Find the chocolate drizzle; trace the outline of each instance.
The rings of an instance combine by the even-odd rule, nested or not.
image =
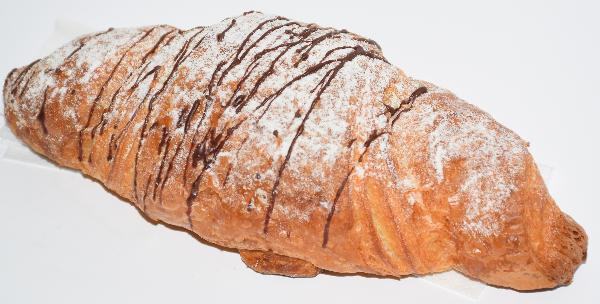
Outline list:
[[[412,105],[416,98],[428,92],[426,87],[419,87],[405,100],[401,101],[400,105],[396,109],[386,105],[386,112],[390,113],[390,119],[393,126],[401,114],[411,109]]]
[[[153,55],[164,40],[167,36],[176,31],[176,29],[172,29],[174,30],[169,31],[162,35],[153,47],[143,56],[142,60],[142,64],[145,63],[149,56]]]
[[[363,145],[364,146],[364,150],[361,154],[358,160],[360,162],[362,162],[364,156],[368,150],[370,146],[376,139],[385,134],[387,134],[387,132],[383,131],[378,132],[377,130],[373,130],[371,134],[370,134],[368,138]]]
[[[106,118],[107,114],[112,112],[118,95],[121,91],[125,83],[129,80],[133,73],[131,71],[130,73],[115,92],[112,97],[109,105],[102,113],[100,121],[92,128],[91,134],[91,138],[94,139],[97,129],[100,125],[100,134],[102,135],[104,131],[104,128],[107,122]],[[125,53],[123,57],[127,55],[130,50],[149,36],[151,32],[155,30],[155,27],[153,27],[146,31],[144,35],[133,44]],[[137,70],[141,65],[140,63],[135,69]],[[128,98],[131,96],[129,95],[126,97]]]
[[[12,96],[16,95],[18,88],[19,88],[24,77],[31,68],[41,60],[39,58],[28,65],[18,74],[16,79],[15,79],[13,87],[11,91]]]
[[[244,51],[243,52],[244,48],[254,33],[261,29],[265,24],[280,20],[286,20],[288,19],[278,16],[278,17],[272,18],[262,22],[247,35],[238,48],[237,52],[234,56],[234,60],[232,60],[228,67],[222,72],[216,85],[221,85],[224,78],[234,67],[240,64],[251,50],[262,40],[279,27],[274,27],[265,32]]]
[[[181,48],[175,57],[173,66],[170,72],[167,77],[162,83],[161,87],[156,91],[150,99],[148,103],[148,109],[142,125],[140,136],[138,141],[137,150],[136,156],[134,162],[134,192],[137,197],[137,167],[139,160],[140,155],[143,142],[147,135],[147,126],[149,122],[150,116],[153,111],[155,104],[159,98],[165,90],[176,72],[183,61],[188,58],[186,55],[186,53],[192,40],[199,34],[204,30],[202,29],[196,33],[186,40]]]
[[[318,102],[322,94],[329,86],[338,73],[344,66],[347,63],[359,56],[364,56],[376,59],[382,59],[375,54],[366,50],[359,46],[355,46],[350,53],[336,60],[329,60],[323,61],[309,68],[302,74],[296,77],[285,85],[275,93],[267,98],[273,98],[279,96],[283,91],[286,88],[294,82],[299,80],[306,76],[314,73],[326,66],[332,65],[333,66],[323,77],[315,89],[320,87],[310,105],[300,125],[297,129],[294,137],[292,140],[285,158],[278,171],[277,176],[271,191],[271,198],[268,205],[263,228],[265,235],[268,231],[268,227],[277,197],[277,189],[280,183],[281,177],[291,156],[294,147],[297,140],[304,131],[304,126]]]
[[[186,104],[179,112],[177,120],[175,124],[175,129],[177,129],[183,126],[185,122],[186,118],[186,112],[187,112],[189,107]]]
[[[354,170],[354,166],[345,176],[337,190],[331,207],[328,213],[324,227],[322,246],[322,248],[325,248],[328,242],[329,238],[328,233],[329,235],[329,230],[332,219],[335,212],[337,203],[347,183],[350,176]]]
[[[390,113],[390,118],[391,122],[390,125],[392,126],[402,113],[406,112],[412,108],[412,105],[417,98],[427,92],[426,87],[419,87],[405,100],[403,100],[397,108],[394,108],[386,105],[386,113]],[[324,249],[327,245],[329,237],[328,238],[330,224],[334,214],[337,202],[350,176],[354,170],[356,165],[356,163],[342,181],[337,191],[331,208],[324,227],[323,240],[322,246]],[[357,161],[362,162],[364,156],[373,142],[383,135],[389,132],[373,130],[363,145],[364,149]],[[353,138],[348,145],[349,148],[355,141]]]
[[[83,161],[83,133],[90,125],[95,111],[99,101],[102,97],[105,90],[123,61],[128,54],[130,50],[134,47],[145,38],[146,38],[153,29],[147,31],[137,40],[133,44],[127,48],[123,54],[113,68],[107,79],[103,83],[96,97],[93,101],[83,128],[78,132],[78,157],[79,161]],[[101,116],[101,120],[93,129],[90,135],[93,141],[95,135],[95,131],[98,126],[104,119],[105,114],[107,110],[104,110]],[[111,108],[117,93],[119,92],[120,88],[115,94],[112,99],[110,108]],[[88,161],[92,160],[91,159],[91,152],[88,157]]]
[[[202,116],[201,117],[193,134],[190,145],[189,149],[189,153],[187,154],[185,164],[184,162],[184,167],[183,178],[185,184],[187,181],[187,171],[190,164],[190,157],[192,156],[194,144],[205,119],[207,115],[208,110],[213,104],[213,99],[208,96],[205,96],[206,100],[206,102],[203,108]]]
[[[359,56],[363,56],[374,59],[383,60],[385,59],[372,52],[364,50],[361,46],[353,46],[351,52],[338,59],[321,60],[319,63],[310,67],[303,73],[297,76],[283,86],[274,93],[266,97],[257,107],[257,109],[265,105],[267,105],[265,109],[260,116],[260,119],[267,112],[273,100],[280,96],[287,88],[296,82],[308,76],[316,73],[325,67],[328,67],[333,64],[335,66],[329,70],[313,90],[316,90],[319,86],[322,88],[317,95],[320,96],[342,67],[348,62]]]
[[[343,30],[324,29],[312,24],[307,25],[291,21],[283,17],[263,19],[252,28],[243,29],[249,33],[220,62],[215,60],[203,83],[202,94],[199,98],[183,100],[185,104],[169,108],[170,118],[156,118],[154,114],[164,115],[165,109],[158,105],[169,98],[168,91],[178,77],[178,70],[206,38],[212,43],[221,42],[238,30],[235,18],[217,35],[209,34],[196,39],[204,30],[203,26],[193,29],[198,31],[184,42],[168,66],[152,65],[152,57],[169,44],[178,45],[184,32],[172,29],[161,35],[153,46],[136,60],[137,66],[110,96],[107,91],[120,66],[126,65],[127,55],[137,42],[130,46],[122,55],[101,87],[92,104],[85,125],[79,132],[79,160],[83,157],[83,134],[91,127],[91,140],[98,134],[110,133],[106,158],[116,168],[114,158],[120,157],[120,145],[129,138],[128,130],[135,129],[130,155],[135,154],[133,170],[133,195],[145,211],[147,197],[162,204],[162,191],[170,178],[183,178],[183,187],[190,187],[186,201],[186,213],[191,229],[194,203],[201,191],[204,176],[214,166],[220,154],[237,148],[235,159],[248,137],[238,145],[235,132],[246,122],[257,123],[269,111],[273,102],[295,84],[312,76],[319,77],[310,88],[311,97],[296,111],[288,126],[295,126],[289,146],[284,146],[285,157],[275,161],[276,176],[273,182],[264,217],[263,233],[267,235],[273,211],[276,206],[282,180],[299,139],[304,133],[307,122],[318,109],[322,98],[346,64],[360,57],[386,62],[375,42],[355,35]],[[111,115],[119,105],[127,103],[135,91],[150,78],[151,83],[142,100],[136,105],[131,105],[135,110],[111,126]],[[355,168],[356,164],[345,175],[337,189],[324,226],[322,248],[327,247],[329,230],[339,201]],[[422,87],[413,92],[398,108],[387,108],[391,125],[412,105],[416,98],[428,91]],[[285,68],[294,73],[271,92],[260,88],[278,73],[278,68]],[[237,161],[218,162],[226,167],[221,183],[222,188],[237,178],[236,172]],[[373,130],[362,145],[364,149],[358,158],[360,163],[372,144],[389,130]],[[273,136],[267,139],[287,143],[285,129],[271,129]],[[348,45],[337,46],[322,51],[324,45],[340,37],[347,38]],[[38,118],[45,133],[44,114],[46,92]],[[347,144],[347,154],[360,146],[354,137]],[[97,115],[102,99],[111,96],[101,115]],[[138,42],[149,36],[154,28],[145,32]],[[230,38],[227,44],[217,44],[223,49],[229,48]],[[222,85],[233,89],[232,93],[228,90],[220,90]],[[17,78],[17,83],[21,83],[24,70]],[[81,41],[79,46],[73,53],[77,53],[84,45]],[[148,166],[146,157],[156,160]],[[175,170],[177,165],[183,167],[183,172]],[[252,99],[257,102],[248,105]],[[230,144],[235,141],[236,148]]]
[[[221,42],[223,40],[226,33],[228,31],[235,25],[236,21],[235,19],[232,19],[230,23],[227,28],[220,33],[216,35],[217,41]]]
[[[186,201],[187,207],[186,215],[187,214],[190,227],[193,227],[193,223],[191,218],[193,202],[197,196],[199,188],[204,172],[208,169],[215,160],[220,151],[236,129],[245,121],[243,119],[235,125],[226,129],[225,134],[221,133],[217,134],[216,133],[214,128],[210,128],[204,137],[204,139],[198,144],[194,150],[192,161],[192,166],[196,167],[201,160],[202,162],[202,167],[201,172],[196,178],[193,183],[188,197]]]
[[[279,58],[285,54],[293,45],[281,44],[276,47],[265,49],[254,55],[252,60],[246,69],[243,76],[236,86],[232,95],[227,104],[231,104],[232,100],[236,100],[234,102],[236,108],[236,112],[239,113],[245,105],[247,101],[251,99],[258,89],[259,85],[273,72],[272,68],[266,71],[256,83],[250,93],[248,94],[237,95],[237,94],[258,65],[259,60],[268,53],[274,51],[283,46],[290,46],[272,62],[272,66],[274,66]],[[299,22],[289,22],[272,27],[266,31],[255,41],[248,48],[241,56],[236,58],[230,67],[227,72],[234,66],[239,64],[253,48],[255,48],[260,41],[277,30],[287,27],[294,26],[299,26]],[[287,21],[287,19],[282,17],[277,17],[263,22],[260,26],[272,21],[282,20]],[[243,43],[244,45],[254,32],[253,30],[246,38]]]
[[[40,110],[36,118],[39,121],[42,128],[43,133],[45,134],[49,133],[48,132],[45,121],[45,106],[47,101],[48,87],[46,87],[44,91],[44,93],[43,100],[41,105]]]
[[[183,178],[186,182],[188,168],[200,167],[200,172],[193,181],[186,201],[188,218],[191,226],[192,203],[196,198],[205,171],[209,169],[228,139],[244,120],[239,120],[235,128],[224,129],[220,132],[210,125],[219,120],[223,112],[210,112],[220,116],[212,118],[209,127],[203,131],[204,135],[200,141],[195,141],[209,107],[215,106],[212,95],[216,88],[223,84],[228,74],[237,66],[249,60],[243,75],[236,84],[233,92],[226,102],[220,104],[224,111],[229,107],[233,107],[236,113],[240,113],[246,105],[257,93],[260,87],[275,71],[276,66],[285,55],[296,47],[295,51],[299,57],[295,63],[296,67],[308,59],[312,50],[323,41],[345,35],[351,35],[352,39],[359,40],[345,30],[330,30],[311,39],[312,34],[322,29],[314,25],[303,25],[297,22],[283,22],[272,26],[264,31],[259,37],[252,39],[256,33],[270,23],[289,20],[282,17],[275,17],[261,22],[249,32],[229,59],[218,62],[210,77],[205,94],[205,103],[202,116],[192,137],[187,158],[184,167]],[[327,69],[321,80],[312,90],[315,96],[306,111],[297,110],[296,118],[302,118],[279,170],[271,192],[271,197],[265,218],[264,231],[266,233],[277,195],[277,191],[282,175],[291,156],[296,142],[304,130],[304,125],[317,105],[322,95],[345,64],[360,56],[387,62],[383,57],[372,51],[357,45],[348,45],[328,51],[318,63],[308,67],[302,73],[262,100],[254,110],[262,109],[259,119],[268,111],[273,101],[284,92],[286,88],[308,76],[315,74]],[[187,134],[196,113],[201,103],[201,99],[196,99],[186,115],[180,114],[177,125],[182,125],[181,120],[185,120],[183,134]],[[283,29],[284,41],[257,51],[252,57],[248,56],[252,50],[256,49],[262,40]],[[268,55],[270,59],[265,69],[257,74],[256,79],[246,92],[242,92],[245,83],[259,67],[262,59]],[[169,177],[175,158],[182,149],[185,139],[184,135],[177,145],[175,153],[169,162],[162,182],[161,189]],[[229,25],[216,36],[217,41],[222,41],[226,33],[234,26],[236,22],[233,18]],[[335,51],[349,50],[338,58],[331,58]],[[223,181],[223,185],[227,183],[228,172]],[[163,171],[159,168],[159,175]],[[152,111],[150,106],[148,113]],[[273,135],[278,136],[276,131]]]
[[[163,171],[165,165],[165,161],[171,144],[171,137],[169,137],[166,141],[166,145],[165,148],[162,152],[163,155],[161,161],[159,168],[159,170],[156,176],[154,184],[153,196],[153,200],[156,200],[157,188],[158,190],[161,182],[161,175]],[[164,146],[165,144],[161,141],[161,143],[159,146],[159,150],[157,151],[161,151],[162,146]],[[167,132],[162,133],[164,134],[162,138],[161,139],[162,141],[165,137],[165,133]],[[163,131],[167,129],[163,127]]]
[[[55,73],[59,73],[64,65],[76,54],[92,39],[108,33],[114,30],[114,28],[110,27],[112,28],[109,28],[105,31],[97,33],[91,36],[84,37],[80,39],[79,40],[79,44],[63,61],[63,63],[54,70]]]
[[[353,138],[348,142],[347,147],[347,148],[351,148],[353,144],[356,140],[356,138]]]
[[[121,139],[125,133],[130,127],[137,114],[145,103],[148,96],[149,96],[152,86],[150,86],[144,97],[126,123],[122,130],[118,133],[116,137],[112,141],[112,135],[109,144],[109,148],[107,158],[108,161],[112,160],[118,149],[119,143]],[[152,84],[154,84],[157,78],[157,73],[163,66],[157,65],[147,73],[133,85],[132,89],[129,90],[131,94],[139,84],[152,75],[153,77]]]
[[[343,33],[347,33],[347,31],[345,30],[334,30],[332,31],[324,34],[314,39],[311,40],[309,44],[307,44],[302,47],[297,49],[295,53],[301,53],[300,58],[294,63],[294,67],[298,67],[299,63],[309,58],[309,54],[311,50],[319,44],[327,39],[334,38],[338,35]]]

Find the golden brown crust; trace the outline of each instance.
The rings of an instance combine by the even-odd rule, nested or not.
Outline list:
[[[210,242],[240,250],[244,261],[260,272],[299,276],[316,275],[319,268],[336,272],[399,276],[456,270],[487,283],[517,289],[550,288],[570,282],[577,267],[586,259],[587,238],[583,229],[560,211],[549,195],[523,140],[482,111],[437,86],[410,78],[386,61],[376,43],[353,34],[253,12],[214,25],[182,31],[166,25],[133,29],[113,29],[81,37],[47,57],[10,73],[4,84],[5,117],[11,130],[34,150],[62,165],[80,170],[129,200],[151,218],[188,229]]]
[[[319,274],[320,270],[310,263],[302,260],[275,254],[271,252],[264,251],[244,250],[240,250],[240,255],[244,263],[249,267],[258,272],[265,274],[271,274],[282,275],[292,277],[313,277]]]

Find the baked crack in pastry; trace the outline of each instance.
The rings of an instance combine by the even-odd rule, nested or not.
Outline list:
[[[238,250],[245,264],[259,272],[297,277],[315,276],[322,270],[343,273],[365,273],[386,276],[435,273],[453,269],[487,283],[522,290],[549,288],[570,283],[576,268],[586,259],[587,238],[583,229],[559,209],[548,193],[524,140],[485,113],[435,85],[409,77],[387,61],[377,43],[347,31],[321,27],[257,12],[248,12],[211,26],[182,30],[166,25],[109,30],[80,37],[44,58],[10,72],[4,84],[5,117],[12,131],[35,151],[63,166],[83,171],[129,201],[150,218],[184,228],[213,243]]]

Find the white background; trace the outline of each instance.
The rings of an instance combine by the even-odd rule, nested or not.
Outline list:
[[[184,3],[177,1],[55,1],[43,3],[8,1],[0,3],[0,80],[14,67],[26,65],[37,58],[40,47],[51,34],[57,19],[71,20],[97,29],[165,23],[184,28],[210,24],[251,9],[283,15],[295,19],[346,29],[379,41],[388,59],[409,74],[452,90],[460,97],[481,107],[531,143],[531,151],[538,162],[554,168],[548,188],[561,208],[585,228],[590,238],[588,261],[578,269],[572,285],[549,291],[526,293],[487,287],[477,301],[483,303],[598,303],[600,267],[597,240],[600,234],[599,166],[600,96],[600,1],[500,1],[484,3],[480,1],[392,1],[379,3],[375,1],[263,1],[255,3],[216,0]],[[0,158],[0,303],[194,303],[232,301],[303,303],[323,301],[369,303],[457,303],[472,301],[415,278],[397,280],[344,276],[320,275],[313,279],[296,279],[259,275],[244,266],[237,255],[203,244],[188,234],[145,221],[134,208],[105,191],[100,185],[72,171],[40,168]]]

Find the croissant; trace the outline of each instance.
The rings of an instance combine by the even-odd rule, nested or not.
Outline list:
[[[238,250],[244,263],[257,272],[307,278],[324,270],[341,273],[362,273],[398,277],[456,270],[488,284],[522,290],[549,288],[570,283],[576,268],[586,259],[587,235],[572,218],[561,212],[549,195],[525,141],[481,110],[433,84],[411,78],[387,61],[377,43],[347,31],[321,27],[252,11],[211,26],[181,30],[167,25],[107,30],[77,38],[46,57],[9,73],[3,88],[6,121],[14,133],[37,152],[62,166],[78,169],[132,203],[151,219],[182,227],[215,244]]]

